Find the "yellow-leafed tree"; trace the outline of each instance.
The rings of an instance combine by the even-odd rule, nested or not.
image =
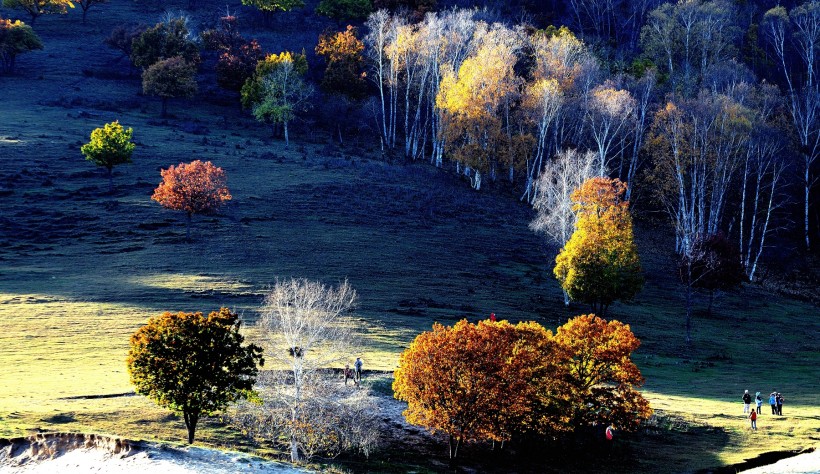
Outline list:
[[[639,258],[633,236],[632,221],[628,206],[629,202],[623,199],[627,186],[618,179],[596,177],[585,181],[572,195],[573,209],[577,217],[574,233],[556,258],[554,273],[571,300],[590,304],[596,313],[604,314],[611,303],[617,300],[630,300],[642,288],[643,280]]]

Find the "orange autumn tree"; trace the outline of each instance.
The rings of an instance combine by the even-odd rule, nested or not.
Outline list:
[[[466,441],[489,440],[502,442],[536,421],[539,384],[535,382],[548,379],[548,369],[544,355],[552,334],[536,323],[521,323],[515,326],[505,321],[494,322],[484,321],[474,324],[462,320],[452,327],[434,324],[432,331],[421,333],[401,355],[393,386],[395,398],[409,402],[404,414],[408,422],[449,436],[450,458],[456,458],[461,444]]]
[[[603,426],[612,423],[620,430],[632,431],[638,427],[641,421],[653,414],[648,402],[636,389],[645,382],[637,367],[631,360],[631,354],[639,347],[640,342],[627,325],[615,320],[609,322],[592,314],[575,317],[557,329],[554,339],[556,349],[562,353],[567,385],[569,423],[573,428],[596,425]]]
[[[593,311],[605,314],[609,305],[616,300],[630,300],[642,288],[643,280],[639,258],[634,240],[628,201],[624,200],[627,185],[617,179],[598,177],[585,181],[572,195],[573,211],[576,215],[575,231],[556,258],[555,275],[571,299],[592,305]]]
[[[163,180],[155,190],[151,199],[158,202],[165,208],[183,211],[187,213],[186,240],[190,241],[190,235],[191,219],[193,214],[206,214],[215,212],[224,202],[230,200],[231,196],[226,185],[226,176],[222,169],[213,165],[210,161],[206,162],[197,160],[187,164],[183,163],[161,171]]]

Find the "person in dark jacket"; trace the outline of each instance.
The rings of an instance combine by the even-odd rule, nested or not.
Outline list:
[[[784,399],[782,395],[778,392],[776,396],[777,411],[777,415],[781,416],[783,415],[782,411],[782,407]]]
[[[748,390],[745,390],[745,392],[742,397],[742,398],[744,404],[744,408],[743,412],[744,414],[748,414],[750,410],[750,406],[752,398]]]

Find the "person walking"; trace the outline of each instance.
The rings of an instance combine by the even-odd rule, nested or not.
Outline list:
[[[751,430],[755,431],[757,430],[756,421],[757,417],[757,413],[755,410],[751,410],[751,411],[748,416],[751,426]]]
[[[363,362],[358,356],[354,364],[355,372],[354,381],[360,382],[361,380],[361,376],[362,372]]]
[[[777,411],[777,415],[782,416],[783,416],[782,409],[784,399],[781,393],[778,392],[776,396]]]
[[[773,391],[770,395],[769,399],[769,403],[771,407],[772,416],[777,414],[776,399],[776,392]]]
[[[747,389],[745,392],[742,397],[743,402],[744,404],[744,408],[743,413],[746,414],[750,411],[750,406],[752,398]]]
[[[345,386],[347,386],[348,380],[353,378],[353,371],[350,367],[349,364],[346,364],[344,370],[344,382]]]
[[[761,414],[761,411],[763,399],[760,392],[756,392],[755,398],[757,414]]]

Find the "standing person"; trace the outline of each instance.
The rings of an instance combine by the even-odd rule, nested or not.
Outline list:
[[[756,394],[755,398],[756,404],[757,414],[761,414],[761,410],[763,399],[760,392],[756,392]]]
[[[349,364],[346,364],[344,370],[344,382],[346,387],[348,380],[353,378],[353,371],[350,367]]]
[[[782,397],[781,393],[778,392],[776,396],[777,411],[777,415],[782,416],[782,407],[784,398]]]
[[[363,363],[361,359],[362,358],[357,357],[355,363],[354,362],[355,374],[354,381],[356,381],[360,382],[361,380],[362,369]]]
[[[769,403],[771,407],[772,416],[777,414],[776,399],[776,392],[773,391],[770,395],[769,399]]]
[[[752,399],[750,394],[749,394],[748,390],[745,390],[745,392],[742,398],[744,404],[744,408],[743,413],[746,414],[748,413],[750,409],[751,399]]]
[[[751,410],[751,412],[748,416],[751,426],[751,430],[755,431],[757,430],[756,421],[757,417],[757,413],[755,410]]]

